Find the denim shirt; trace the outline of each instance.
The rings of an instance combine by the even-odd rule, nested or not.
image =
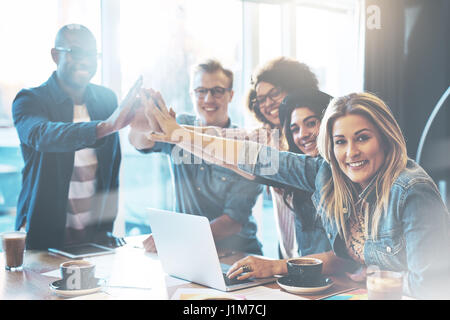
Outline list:
[[[175,191],[175,207],[177,212],[201,215],[206,217],[211,221],[225,214],[242,225],[241,231],[238,233],[216,242],[216,246],[252,253],[261,254],[261,244],[256,237],[257,227],[255,220],[252,214],[252,209],[256,202],[257,198],[263,189],[261,185],[246,179],[231,170],[211,164],[172,144],[156,142],[152,149],[142,150],[144,152],[161,152],[169,155],[169,160],[171,164],[171,170]],[[181,113],[177,118],[177,123],[188,125],[195,125],[196,116]]]
[[[104,87],[92,84],[87,85],[85,97],[86,106],[92,121],[73,123],[73,113],[74,105],[71,98],[59,87],[55,71],[47,82],[38,87],[21,90],[14,100],[12,110],[14,122],[19,138],[24,164],[22,172],[22,188],[18,199],[15,229],[18,230],[26,220],[27,242],[27,249],[45,249],[51,247],[62,247],[64,240],[69,186],[73,169],[75,151],[85,148],[95,148],[98,161],[96,196],[95,206],[92,210],[97,223],[93,226],[92,236],[112,231],[115,218],[118,212],[118,195],[121,154],[119,135],[115,133],[98,140],[96,136],[96,128],[99,122],[108,118],[117,107],[117,98],[113,91]]]
[[[364,258],[366,266],[375,265],[381,269],[404,272],[404,293],[419,298],[449,298],[450,276],[450,257],[449,214],[434,183],[427,173],[412,160],[408,160],[406,167],[392,185],[387,209],[382,215],[376,237],[369,233],[364,246]],[[314,158],[304,155],[278,151],[264,146],[256,146],[248,141],[239,152],[239,168],[249,173],[265,177],[313,193],[312,200],[321,218],[334,252],[337,256],[348,258],[343,240],[334,221],[327,218],[326,213],[320,203],[323,188],[332,176],[330,165],[321,157]],[[370,194],[367,199],[369,206],[369,212],[373,212],[376,195]],[[349,208],[347,218],[353,213]],[[368,188],[359,197],[363,197]]]

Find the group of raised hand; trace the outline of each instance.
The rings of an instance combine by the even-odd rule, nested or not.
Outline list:
[[[135,131],[141,133],[145,133],[148,138],[155,141],[175,142],[170,138],[173,131],[180,128],[175,119],[175,113],[172,108],[168,109],[160,93],[150,88],[148,89],[142,87],[144,79],[140,76],[114,113],[107,119],[99,124],[97,133],[97,137],[101,138],[110,134],[116,132],[129,125]]]
[[[140,77],[133,86],[121,104],[117,111],[119,115],[117,118],[122,120],[117,125],[118,130],[128,125],[135,131],[146,135],[150,139],[154,141],[161,141],[172,142],[170,137],[174,130],[181,128],[175,121],[176,115],[172,108],[168,109],[161,93],[150,88],[142,88],[142,77]]]
[[[173,131],[181,128],[181,126],[176,123],[175,117],[176,115],[172,108],[168,109],[162,95],[158,92],[151,89],[141,89],[139,99],[141,107],[136,109],[134,117],[129,126],[134,130],[146,133],[148,138],[154,141],[176,142],[171,139]]]

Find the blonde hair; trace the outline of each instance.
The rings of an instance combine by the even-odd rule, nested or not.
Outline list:
[[[195,65],[191,68],[191,86],[195,75],[201,72],[208,73],[222,72],[229,80],[229,84],[228,88],[232,89],[233,87],[233,73],[231,70],[224,68],[220,62],[221,61],[219,61],[215,59],[207,59],[203,61],[202,61]]]
[[[356,185],[342,172],[333,152],[334,145],[332,134],[333,125],[338,118],[351,114],[361,115],[373,123],[379,131],[382,145],[386,151],[384,162],[373,178],[374,182],[362,200],[366,201],[367,196],[375,189],[376,199],[375,208],[371,223],[371,232],[372,238],[376,238],[379,222],[382,215],[387,209],[391,187],[401,172],[406,167],[407,159],[406,143],[400,128],[388,106],[378,97],[370,93],[352,93],[352,94],[331,100],[323,117],[317,141],[318,149],[321,156],[331,165],[332,176],[324,188],[320,203],[326,213],[328,219],[335,221],[340,234],[347,240],[347,232],[345,215],[348,210],[356,211],[356,204],[359,200]],[[367,235],[369,230],[365,230]]]

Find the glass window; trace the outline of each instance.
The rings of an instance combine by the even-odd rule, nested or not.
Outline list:
[[[17,0],[0,2],[0,37],[5,46],[1,53],[0,66],[0,119],[11,126],[11,107],[13,99],[20,89],[26,87],[37,86],[46,81],[55,67],[50,54],[50,50],[54,45],[54,39],[59,28],[66,24],[75,22],[86,25],[96,36],[99,49],[101,49],[100,6],[100,1],[82,0],[61,1],[53,0],[42,1],[24,0]],[[101,64],[93,81],[100,84]],[[45,15],[36,14],[36,12],[45,12]]]
[[[234,71],[234,95],[229,111],[232,121],[238,125],[243,125],[243,95],[241,91],[242,55],[242,3],[238,1],[206,0],[188,1],[155,1],[131,0],[120,2],[120,53],[122,84],[122,93],[124,95],[141,73],[144,78],[144,86],[154,88],[162,93],[168,106],[172,106],[177,113],[195,113],[190,96],[189,87],[190,67],[203,58],[217,58],[225,67]],[[123,159],[121,171],[121,191],[126,214],[126,230],[128,234],[149,231],[142,228],[149,223],[145,219],[145,207],[154,207],[170,210],[174,209],[174,195],[167,156],[159,154],[144,155],[139,153],[127,141],[128,130],[122,130]]]
[[[100,0],[67,0],[63,1],[51,0],[42,1],[26,0],[0,1],[0,38],[3,44],[0,62],[0,201],[0,232],[14,229],[15,209],[21,184],[21,173],[23,162],[16,131],[13,126],[11,110],[13,99],[22,88],[38,86],[47,80],[56,67],[51,57],[50,50],[54,45],[55,36],[61,26],[71,23],[79,23],[85,25],[93,32],[97,39],[97,46],[101,51],[101,29]],[[101,62],[93,82],[100,83],[101,75]]]
[[[259,60],[262,64],[271,59],[282,55],[281,47],[281,6],[274,4],[265,4],[261,3],[258,8],[259,20]]]
[[[137,0],[121,1],[120,22],[120,54],[122,70],[122,91],[125,93],[139,75],[143,73],[145,86],[156,88],[161,91],[168,105],[174,106],[177,112],[194,112],[189,93],[189,70],[192,65],[203,58],[216,58],[226,67],[231,69],[235,75],[235,88],[239,88],[241,64],[241,41],[242,37],[241,16],[241,4],[237,1],[206,0],[188,1],[163,1],[157,2]],[[240,104],[239,97],[235,97],[231,109],[232,113]],[[239,114],[235,112],[236,118],[241,118]]]
[[[360,28],[357,17],[357,11],[355,7],[349,8],[325,7],[310,7],[306,5],[298,5],[296,12],[296,51],[298,60],[309,65],[318,77],[320,88],[332,95],[342,95],[354,91],[362,90],[362,84],[359,66],[359,32]]]

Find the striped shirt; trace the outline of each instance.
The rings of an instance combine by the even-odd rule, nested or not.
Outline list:
[[[279,192],[276,188],[270,187],[274,210],[274,214],[275,222],[278,233],[279,247],[281,255],[283,259],[291,258],[299,256],[299,249],[297,241],[295,226],[295,212],[290,209],[285,203],[283,198],[283,194]]]
[[[98,163],[95,149],[91,148],[86,148],[75,152],[74,159],[74,167],[69,187],[67,215],[65,244],[84,242],[88,232],[88,228],[92,223],[92,207],[96,190],[96,175]],[[87,122],[91,120],[85,105],[75,105],[73,122]]]

